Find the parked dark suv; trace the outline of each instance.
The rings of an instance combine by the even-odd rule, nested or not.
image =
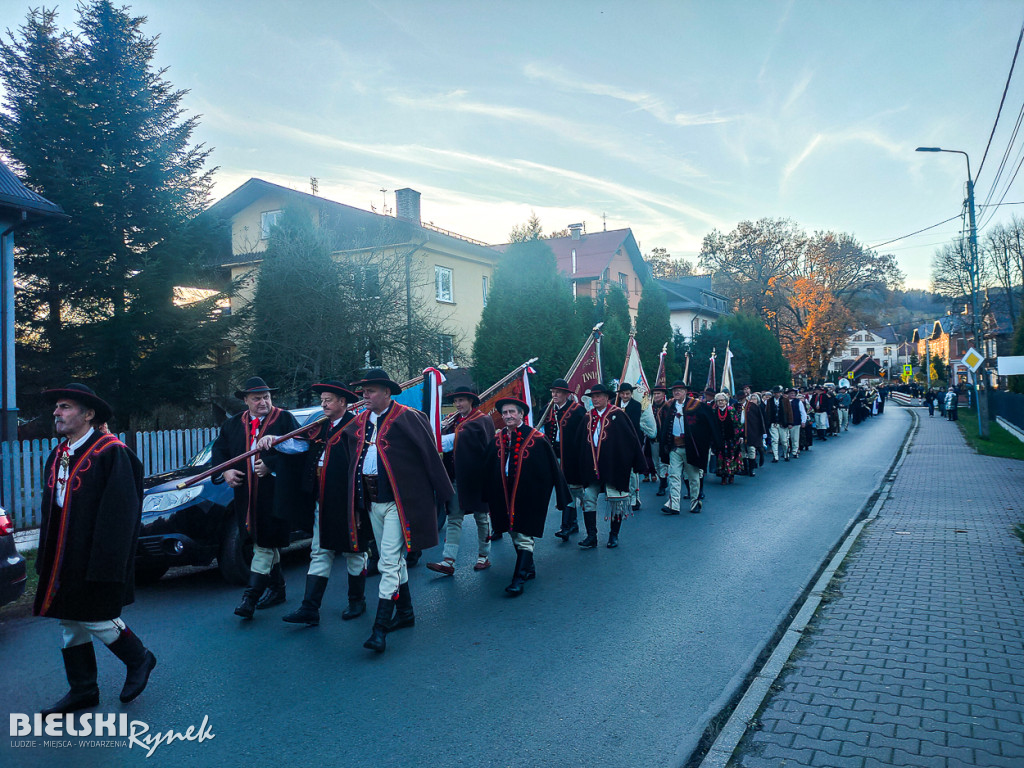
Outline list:
[[[208,565],[216,558],[220,572],[228,583],[240,585],[248,583],[253,544],[246,531],[238,526],[233,506],[233,490],[219,477],[205,479],[193,486],[178,491],[177,484],[211,467],[212,441],[185,466],[179,469],[146,478],[142,515],[142,525],[136,557],[136,579],[140,582],[157,581],[171,566]],[[290,410],[300,424],[322,412],[318,406]],[[292,533],[292,541],[310,537],[311,531],[296,531]]]
[[[5,510],[0,506],[0,607],[19,598],[24,592],[27,579],[26,562],[16,549],[13,533],[13,525]]]

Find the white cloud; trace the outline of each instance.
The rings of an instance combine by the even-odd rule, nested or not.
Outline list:
[[[729,122],[730,118],[715,113],[695,114],[672,111],[662,99],[645,92],[633,92],[610,84],[584,81],[560,68],[531,62],[524,66],[524,74],[531,79],[545,81],[565,90],[612,98],[632,104],[636,109],[647,113],[664,124],[679,126],[689,126],[715,124]]]

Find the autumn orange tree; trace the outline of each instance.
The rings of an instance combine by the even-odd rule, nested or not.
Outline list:
[[[793,285],[792,304],[802,317],[802,322],[784,348],[788,358],[797,371],[803,371],[810,379],[824,379],[830,359],[838,354],[843,347],[848,329],[852,326],[854,318],[843,302],[837,298],[818,275],[812,273],[796,280]]]
[[[730,233],[714,231],[705,237],[699,259],[700,268],[712,274],[715,290],[733,299],[735,310],[756,314],[775,335],[796,369],[812,378],[822,378],[827,368],[828,358],[842,348],[843,339],[852,324],[869,321],[871,303],[889,290],[901,285],[903,278],[892,254],[880,254],[862,245],[849,234],[820,231],[809,236],[789,219],[762,219],[755,222],[743,221]]]

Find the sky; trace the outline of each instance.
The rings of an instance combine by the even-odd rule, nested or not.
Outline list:
[[[896,255],[909,288],[927,288],[934,250],[960,235],[967,174],[963,155],[916,153],[918,145],[967,151],[977,183],[980,233],[1023,212],[1024,173],[1010,184],[1024,145],[1012,132],[1024,106],[1024,55],[1010,83],[999,124],[982,164],[1024,18],[1020,0],[780,1],[564,1],[418,2],[211,0],[135,0],[131,11],[149,18],[145,32],[160,37],[155,61],[175,87],[190,91],[182,103],[188,115],[202,115],[194,138],[213,148],[214,198],[223,197],[252,176],[308,192],[315,176],[321,196],[357,207],[394,210],[394,189],[411,187],[422,193],[422,220],[475,239],[497,244],[535,211],[547,233],[583,221],[588,231],[630,227],[645,254],[657,246],[695,262],[705,234],[764,217],[788,217],[806,231],[845,231],[867,246],[879,245],[953,217],[954,221],[878,248]],[[30,3],[0,0],[0,27],[16,28]],[[74,3],[59,4],[63,26],[74,24]]]

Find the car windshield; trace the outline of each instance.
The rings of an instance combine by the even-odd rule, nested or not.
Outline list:
[[[201,467],[209,464],[212,459],[212,453],[213,439],[203,447],[203,449],[187,462],[186,467]],[[317,418],[322,414],[322,409],[318,407],[304,407],[306,408],[291,409],[290,411],[301,425]]]

